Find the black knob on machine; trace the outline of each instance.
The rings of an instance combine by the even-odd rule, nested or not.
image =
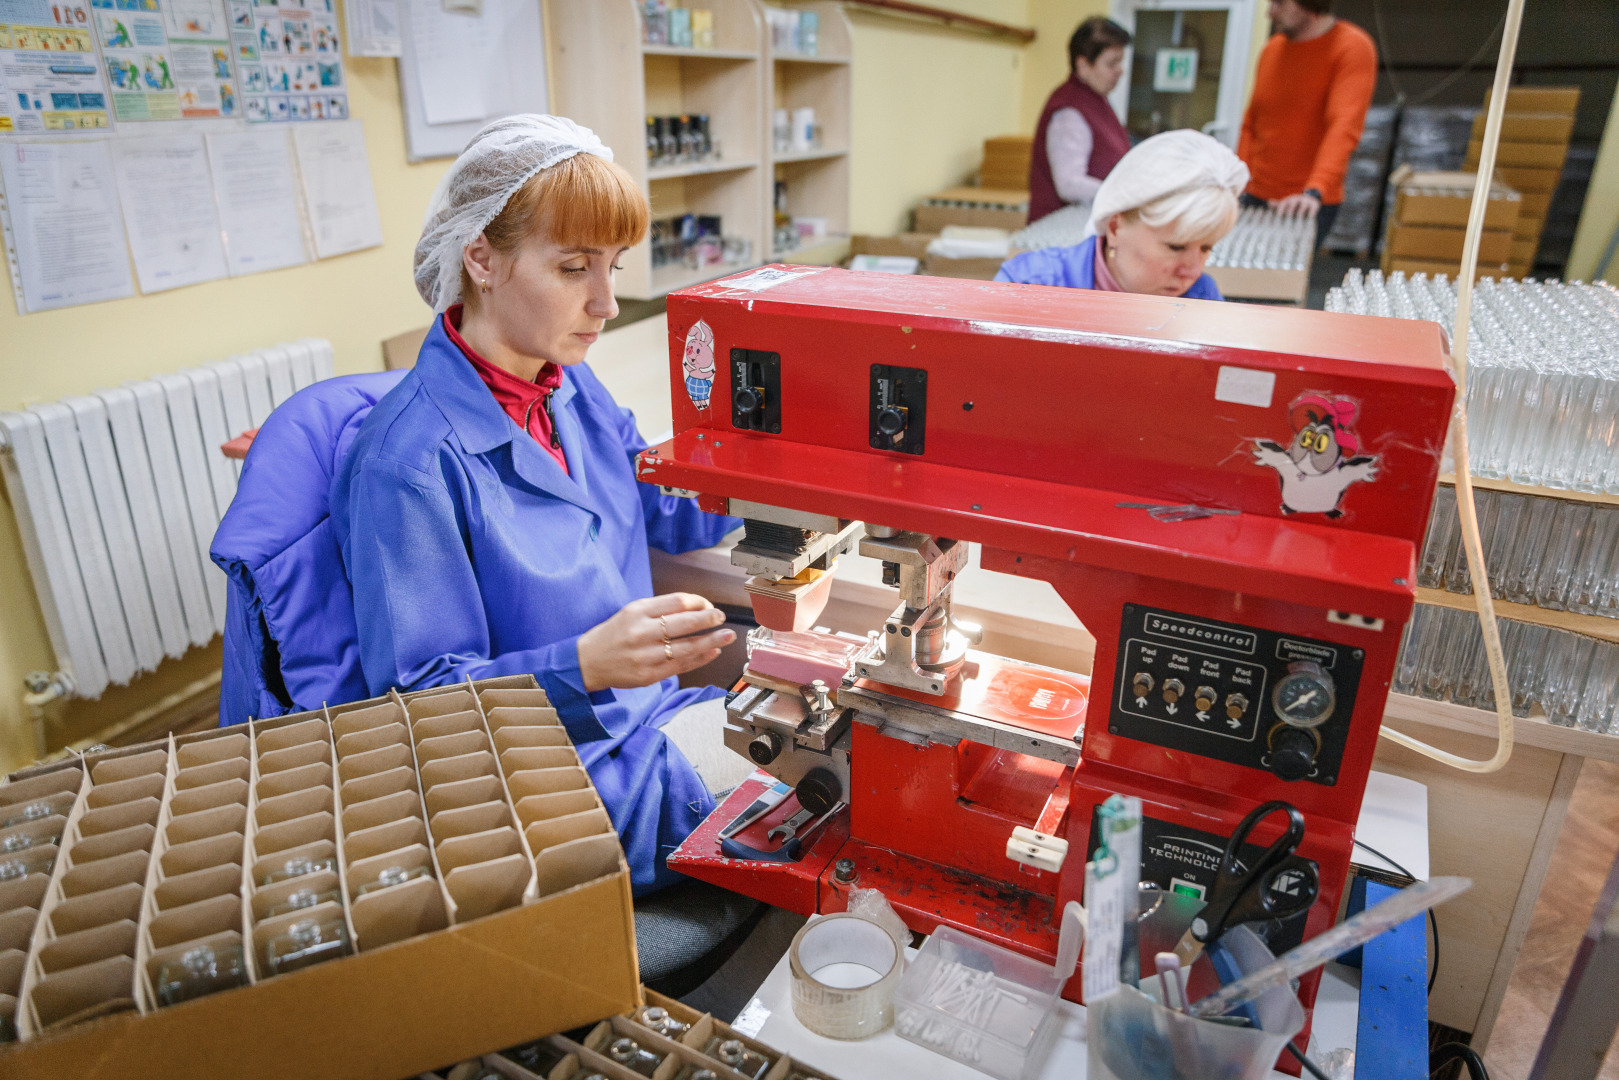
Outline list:
[[[733,402],[735,409],[744,414],[752,414],[762,408],[764,404],[764,391],[761,387],[744,386],[737,391],[734,397]]]
[[[1290,727],[1285,727],[1276,733],[1272,741],[1270,757],[1272,772],[1285,781],[1296,781],[1306,778],[1312,771],[1318,743],[1309,731]]]
[[[877,417],[877,425],[880,432],[885,435],[891,437],[898,435],[906,428],[908,421],[905,408],[890,405],[879,410]]]
[[[761,766],[768,765],[778,757],[783,747],[783,740],[780,734],[772,730],[768,730],[760,732],[748,745],[749,757]]]
[[[815,768],[806,773],[799,781],[795,789],[800,805],[805,809],[818,816],[825,813],[842,800],[841,783],[833,772],[826,768]]]

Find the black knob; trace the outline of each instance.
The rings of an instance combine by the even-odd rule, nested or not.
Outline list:
[[[906,429],[907,421],[906,410],[896,406],[887,406],[879,411],[877,417],[878,430],[883,434],[890,437],[896,436]]]
[[[744,414],[752,414],[764,406],[764,393],[762,388],[744,386],[737,391],[733,399],[734,409]]]
[[[820,767],[811,770],[802,777],[796,786],[796,794],[802,807],[818,816],[827,812],[842,799],[841,784],[836,775],[827,768]]]
[[[1289,727],[1277,733],[1273,740],[1271,750],[1271,768],[1274,774],[1285,781],[1296,781],[1306,778],[1313,769],[1317,747],[1314,737],[1306,730]]]
[[[768,765],[778,757],[783,747],[783,739],[777,732],[768,730],[759,733],[748,745],[749,756],[758,764],[762,766]]]

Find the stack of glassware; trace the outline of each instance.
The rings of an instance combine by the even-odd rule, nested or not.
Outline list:
[[[1468,350],[1467,415],[1471,470],[1474,475],[1555,489],[1619,494],[1619,291],[1607,283],[1496,280],[1485,277],[1475,287]],[[1351,269],[1340,287],[1328,292],[1326,310],[1436,321],[1449,333],[1454,332],[1455,283],[1443,276],[1366,273]]]
[[[1491,594],[1497,599],[1549,609],[1619,619],[1619,507],[1571,500],[1475,489],[1475,501]],[[1418,565],[1418,586],[1471,594],[1473,586],[1462,545],[1455,490],[1449,485],[1438,488]]]
[[[1537,704],[1553,724],[1590,731],[1619,733],[1615,715],[1619,702],[1619,645],[1552,628],[1502,618],[1498,621],[1515,716],[1526,717]],[[1391,689],[1394,693],[1420,696],[1493,712],[1495,697],[1477,612],[1418,604],[1406,627]]]
[[[1087,225],[1090,219],[1090,205],[1086,203],[1066,204],[1011,235],[1009,242],[1011,251],[1026,251],[1077,245],[1085,239]]]
[[[1285,214],[1269,207],[1249,207],[1241,209],[1236,226],[1214,246],[1207,263],[1209,267],[1234,267],[1302,271],[1308,269],[1315,240],[1315,218],[1299,214]]]

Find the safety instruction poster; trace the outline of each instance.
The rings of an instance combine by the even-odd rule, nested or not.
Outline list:
[[[107,88],[96,60],[91,12],[87,0],[0,0],[0,134],[34,134],[109,127]]]
[[[181,119],[182,115],[163,17],[159,10],[159,0],[92,0],[103,63],[111,89],[114,120],[121,122]]]
[[[348,111],[339,24],[332,0],[227,0],[243,98],[243,114],[247,120],[268,122],[346,119]]]
[[[165,4],[164,13],[182,115],[187,118],[236,117],[240,114],[240,100],[232,59],[232,42],[222,0],[159,0]]]

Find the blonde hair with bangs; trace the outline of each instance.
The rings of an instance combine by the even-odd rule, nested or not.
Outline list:
[[[516,192],[482,232],[490,245],[503,254],[512,254],[528,237],[537,235],[561,247],[589,247],[615,250],[637,244],[647,233],[650,213],[649,204],[632,177],[620,165],[590,153],[580,153],[535,174]],[[466,306],[475,310],[479,294],[463,264],[461,271],[461,297]]]
[[[1217,243],[1235,226],[1239,212],[1238,198],[1228,187],[1200,186],[1170,193],[1142,206],[1117,215],[1126,221],[1139,220],[1151,228],[1169,228],[1169,242],[1174,244]]]

